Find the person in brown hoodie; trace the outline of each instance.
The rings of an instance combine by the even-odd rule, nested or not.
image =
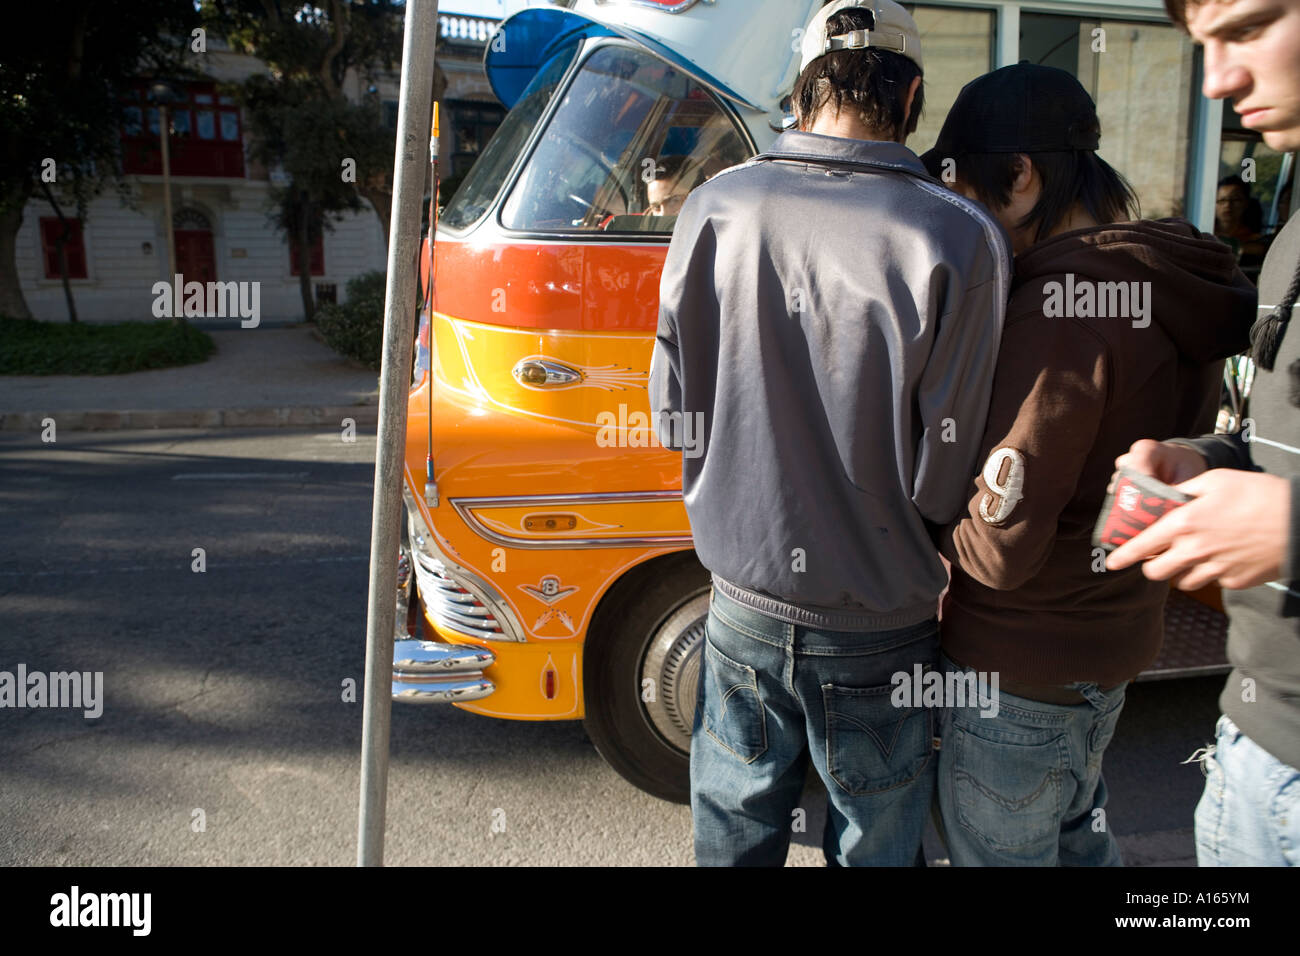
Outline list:
[[[1119,849],[1106,819],[1101,762],[1122,708],[1126,684],[1154,660],[1160,647],[1167,586],[1132,571],[1109,572],[1091,536],[1116,460],[1139,437],[1192,434],[1214,428],[1224,358],[1248,348],[1256,294],[1227,247],[1184,220],[1130,221],[1136,198],[1123,178],[1096,155],[1101,131],[1092,100],[1072,75],[1049,67],[1019,63],[982,76],[962,89],[933,149],[922,158],[932,173],[991,208],[1012,239],[1016,267],[979,461],[983,461],[964,515],[938,533],[940,550],[953,564],[941,625],[946,709],[942,726],[938,794],[942,828],[954,865],[1121,865]],[[962,701],[964,687],[979,687],[978,701]]]

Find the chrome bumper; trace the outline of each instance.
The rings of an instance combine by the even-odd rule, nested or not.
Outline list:
[[[457,704],[464,701],[482,700],[498,688],[484,676],[484,669],[491,666],[497,657],[491,650],[476,644],[444,644],[439,641],[414,640],[407,632],[407,617],[411,603],[412,578],[426,582],[425,587],[432,591],[428,563],[438,564],[428,553],[427,532],[415,521],[409,529],[417,550],[413,556],[404,544],[398,559],[398,603],[393,639],[393,700],[414,704]],[[487,611],[469,607],[475,623],[482,624],[481,614],[493,621],[498,637],[501,631]],[[447,600],[440,592],[429,607],[441,624],[444,616],[438,613],[438,606]],[[460,621],[459,616],[455,623],[459,630],[478,633],[478,628],[468,626],[469,618]],[[408,514],[414,503],[407,501]]]
[[[396,625],[394,637],[392,700],[413,703],[447,703],[478,700],[493,694],[495,687],[481,672],[496,660],[492,650],[475,645],[456,645],[410,638],[406,630],[411,590],[410,557],[404,548],[399,561]]]
[[[404,639],[394,641],[394,652],[392,694],[393,700],[412,703],[447,703],[479,700],[495,692],[495,685],[483,676],[482,671],[496,660],[490,649],[472,645],[455,645],[429,641]]]

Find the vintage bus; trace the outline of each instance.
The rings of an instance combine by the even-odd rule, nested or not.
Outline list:
[[[509,114],[445,209],[436,232],[430,301],[421,318],[406,444],[406,518],[392,691],[396,701],[446,703],[493,718],[583,721],[597,749],[628,781],[665,799],[686,799],[689,743],[709,595],[709,575],[695,558],[682,497],[679,453],[661,448],[651,427],[646,382],[656,328],[659,275],[680,201],[694,184],[767,148],[784,122],[803,27],[822,0],[572,0],[529,8],[506,20],[487,47],[484,69]],[[1092,92],[1103,122],[1102,154],[1134,183],[1147,218],[1183,214],[1209,231],[1220,172],[1252,161],[1260,204],[1277,224],[1287,211],[1291,158],[1276,156],[1199,93],[1198,53],[1166,20],[1158,0],[1101,3],[933,2],[907,5],[921,29],[928,103],[921,127],[907,144],[919,153],[930,146],[961,85],[983,72],[1021,59],[1068,68]],[[1169,601],[1166,652],[1148,677],[1213,672],[1224,668],[1222,615],[1177,593]]]

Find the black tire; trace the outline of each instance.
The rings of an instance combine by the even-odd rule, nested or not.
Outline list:
[[[597,611],[585,641],[584,660],[585,730],[600,754],[626,781],[659,798],[679,803],[689,803],[689,742],[682,750],[680,728],[683,721],[689,736],[689,716],[694,714],[694,689],[689,694],[689,706],[682,700],[676,734],[665,734],[655,727],[654,719],[665,720],[662,705],[654,718],[642,699],[643,670],[653,643],[660,647],[680,626],[678,622],[695,622],[701,606],[706,610],[711,576],[690,551],[659,558],[628,573],[610,589]],[[698,644],[703,632],[701,618],[698,625],[691,623],[678,646]]]

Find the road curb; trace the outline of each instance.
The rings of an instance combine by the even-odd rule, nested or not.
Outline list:
[[[285,427],[323,425],[342,428],[345,419],[352,419],[357,426],[378,425],[378,405],[352,405],[348,406],[287,406],[215,409],[119,410],[61,410],[45,412],[0,412],[0,432],[42,431],[47,419],[53,419],[56,428],[71,431],[98,431],[144,429],[236,427]]]

